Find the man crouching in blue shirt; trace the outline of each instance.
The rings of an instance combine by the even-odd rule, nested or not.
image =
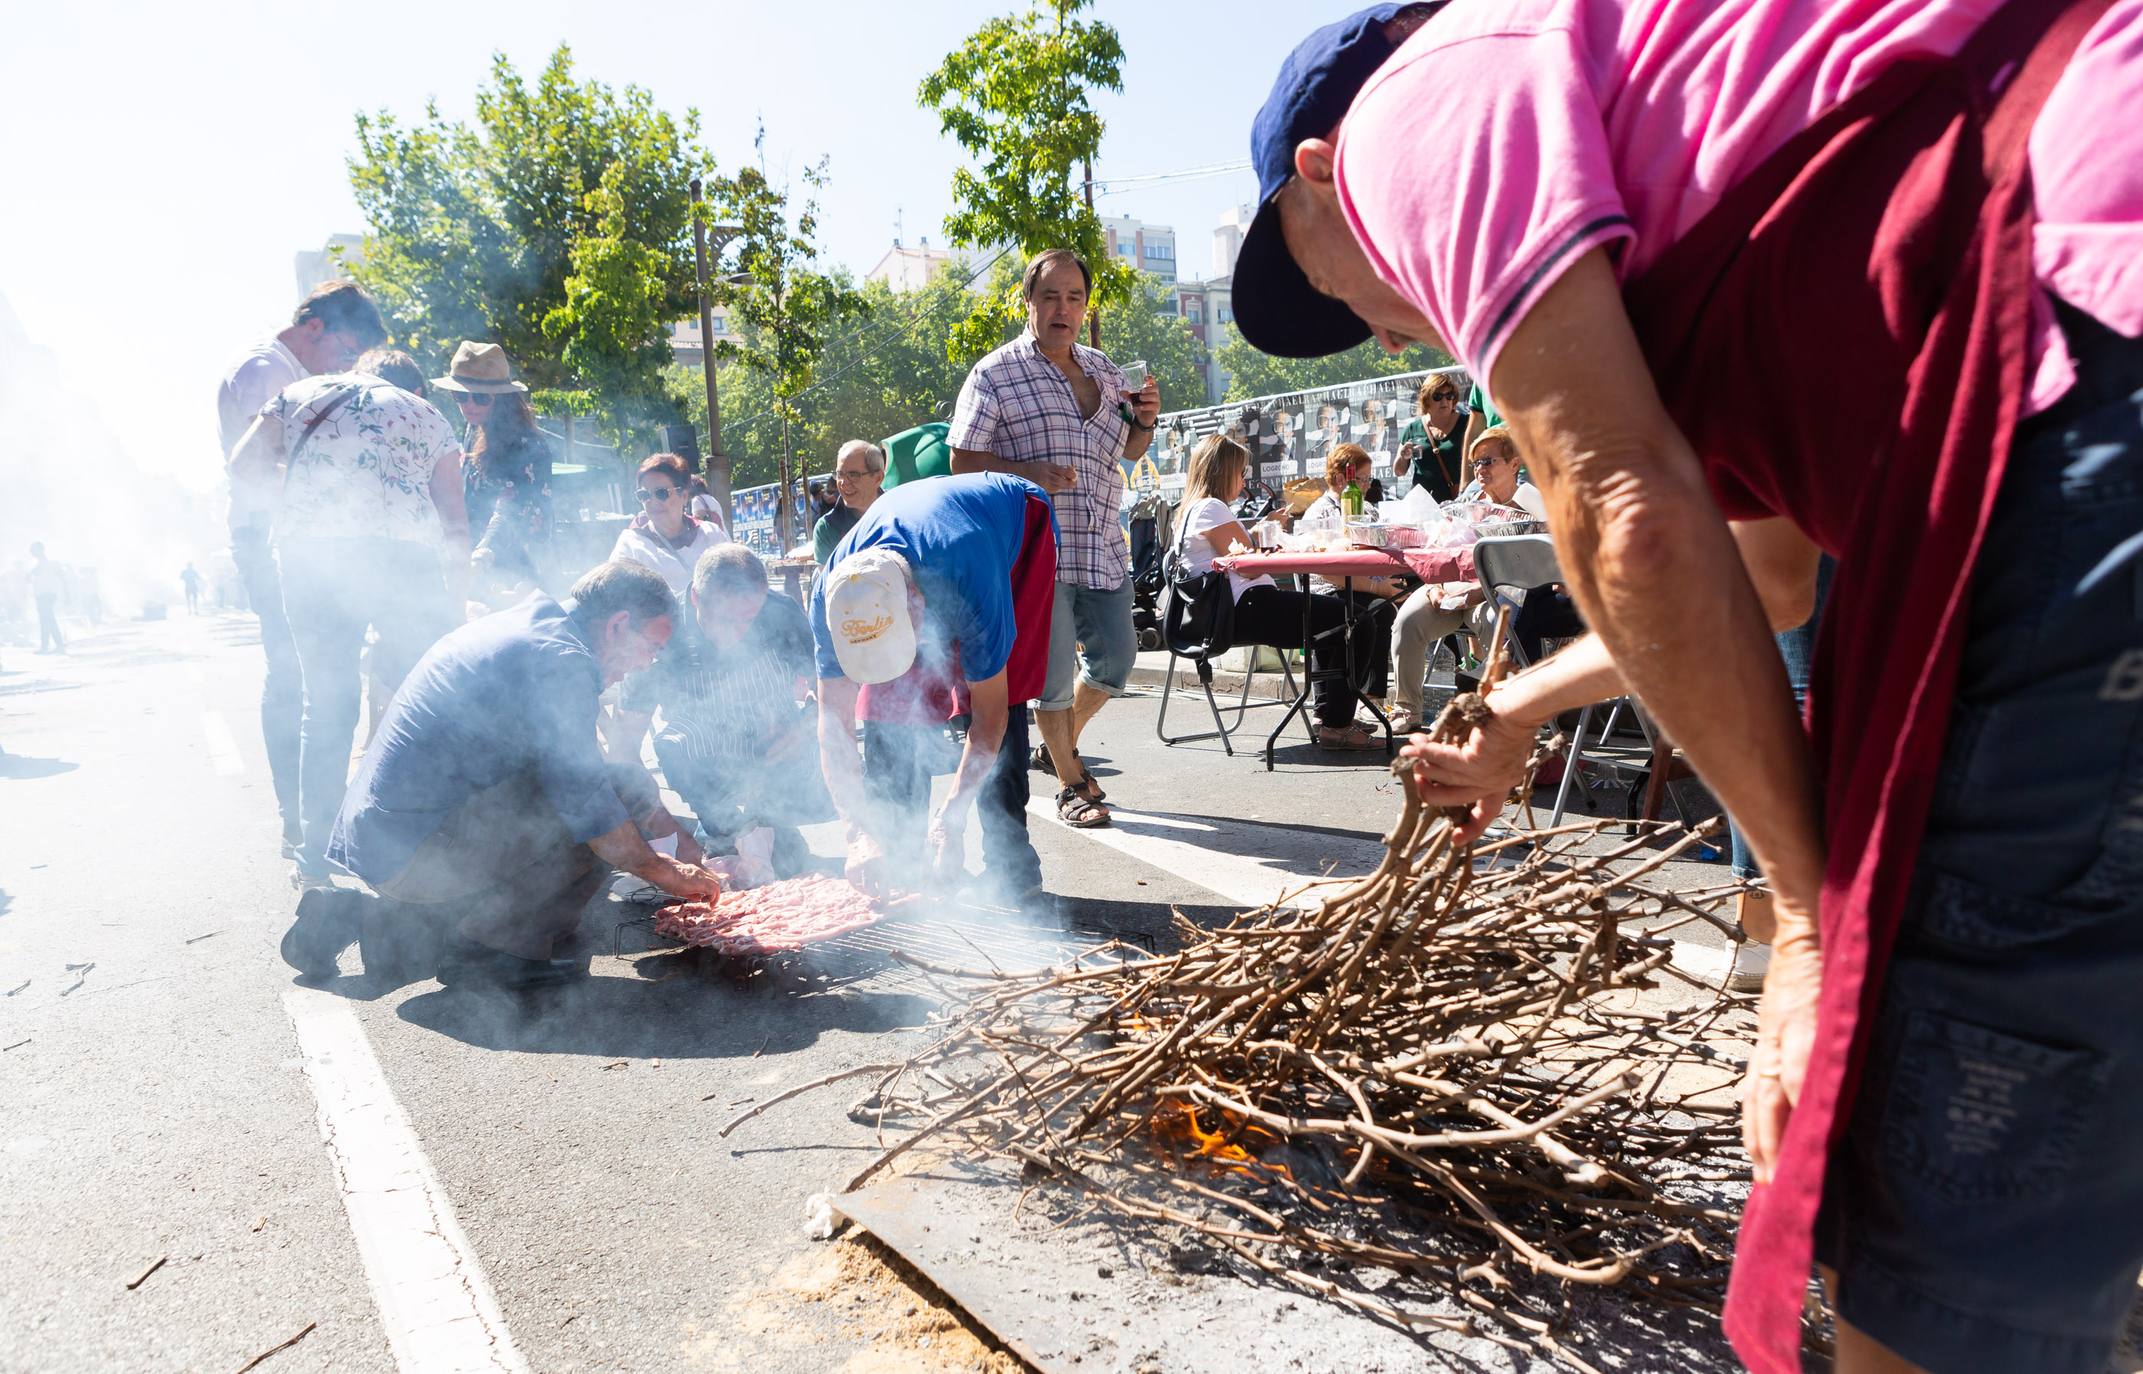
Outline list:
[[[597,731],[599,700],[605,688],[650,665],[671,635],[677,607],[661,575],[636,564],[612,561],[585,575],[562,603],[540,595],[463,626],[436,642],[405,679],[375,732],[353,779],[329,840],[328,859],[371,885],[402,924],[438,931],[457,921],[438,969],[443,982],[486,982],[521,990],[564,981],[581,966],[551,956],[613,869],[631,873],[682,899],[712,899],[721,892],[717,878],[698,866],[699,850],[667,812],[645,771],[606,764]],[[281,946],[286,961],[309,977],[332,975],[340,952],[357,937],[366,897],[348,888],[307,893]],[[675,836],[675,860],[650,846]]]

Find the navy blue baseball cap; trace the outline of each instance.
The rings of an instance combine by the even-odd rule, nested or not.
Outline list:
[[[1391,21],[1410,11],[1424,18],[1443,6],[1404,0],[1370,6],[1313,32],[1288,55],[1251,131],[1252,162],[1259,178],[1259,205],[1240,248],[1233,276],[1233,321],[1244,339],[1263,352],[1280,357],[1313,358],[1343,351],[1369,339],[1371,330],[1346,304],[1316,291],[1288,251],[1274,197],[1294,174],[1294,149],[1306,139],[1328,136],[1340,123],[1356,95],[1418,24],[1403,26],[1395,37]]]

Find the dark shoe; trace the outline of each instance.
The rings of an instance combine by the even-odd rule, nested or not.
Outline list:
[[[495,950],[458,936],[449,941],[438,970],[439,981],[449,986],[474,986],[521,992],[559,986],[585,977],[585,966],[580,961],[560,959],[528,959]]]
[[[435,976],[439,969],[445,941],[433,915],[397,902],[372,900],[360,915],[358,943],[366,977],[398,986]]]
[[[1322,747],[1335,750],[1364,751],[1384,748],[1382,732],[1373,733],[1358,723],[1351,722],[1342,726],[1319,725],[1316,729],[1316,742]]]
[[[986,868],[968,884],[966,891],[974,898],[989,905],[1029,911],[1053,908],[1054,898],[1045,890],[1040,872],[1022,869],[1005,872],[991,868]]]
[[[1030,765],[1033,770],[1054,775],[1054,768],[1046,744],[1035,746],[1030,755]]]
[[[337,973],[339,954],[359,938],[358,904],[363,900],[362,894],[348,889],[324,888],[305,891],[299,899],[296,916],[281,940],[281,954],[287,964],[309,978],[327,978]]]

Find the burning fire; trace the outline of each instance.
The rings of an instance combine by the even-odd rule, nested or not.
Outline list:
[[[1187,1153],[1190,1158],[1203,1160],[1229,1173],[1263,1169],[1292,1180],[1292,1174],[1286,1165],[1264,1161],[1229,1138],[1260,1144],[1276,1140],[1272,1133],[1252,1124],[1236,1130],[1234,1115],[1217,1108],[1224,1119],[1221,1131],[1204,1130],[1195,1107],[1179,1099],[1163,1103],[1151,1119],[1151,1128],[1156,1138]]]

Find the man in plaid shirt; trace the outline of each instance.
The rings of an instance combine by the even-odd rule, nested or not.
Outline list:
[[[1059,780],[1058,814],[1067,823],[1084,829],[1109,823],[1101,791],[1077,754],[1078,735],[1106,700],[1123,695],[1135,657],[1128,547],[1118,520],[1122,485],[1119,463],[1140,459],[1151,445],[1159,405],[1158,388],[1150,376],[1135,393],[1123,373],[1105,354],[1076,342],[1086,319],[1092,275],[1083,260],[1069,248],[1038,253],[1022,275],[1028,326],[1021,336],[978,361],[962,388],[948,436],[955,473],[994,471],[1027,478],[1051,495],[1060,531],[1048,678],[1037,716],[1047,753]]]

